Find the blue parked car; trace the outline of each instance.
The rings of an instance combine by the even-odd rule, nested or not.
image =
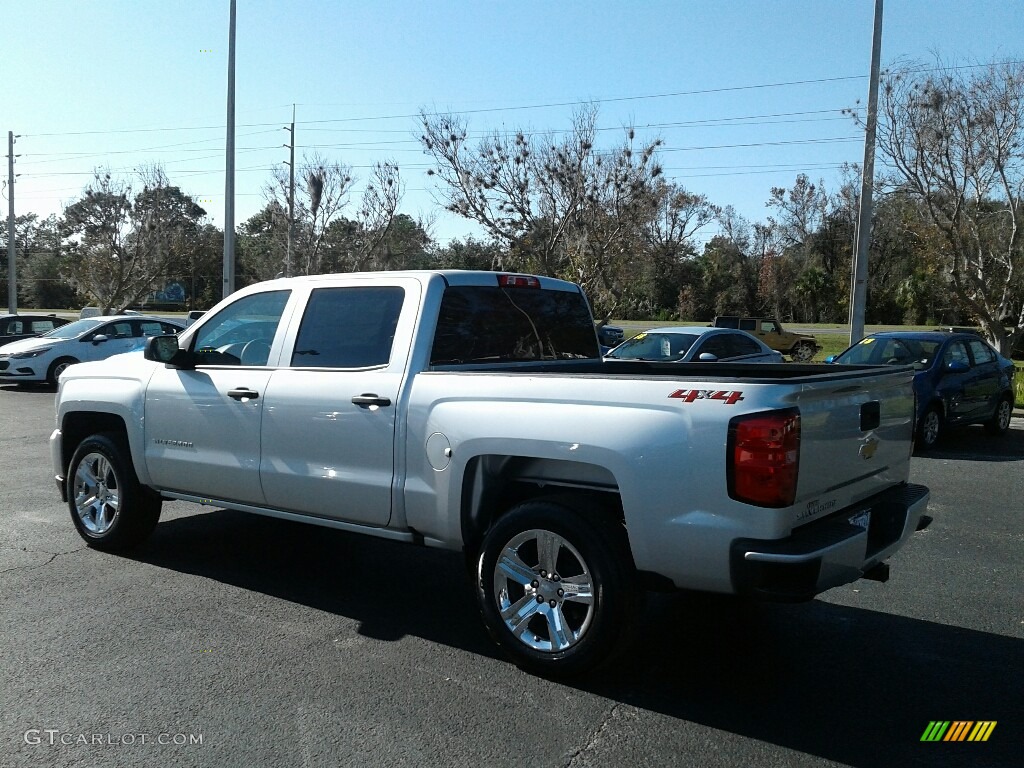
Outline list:
[[[932,331],[918,332],[895,331],[872,334],[826,362],[845,364],[874,365],[911,365],[915,368],[914,387],[917,403],[917,447],[922,450],[931,449],[950,426],[983,423],[992,434],[1004,434],[1009,427],[1014,402],[1013,363],[999,354],[976,334]]]

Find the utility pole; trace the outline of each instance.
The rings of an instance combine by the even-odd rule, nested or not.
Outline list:
[[[235,42],[236,20],[236,0],[230,0],[227,101],[226,170],[225,193],[224,250],[223,261],[223,298],[234,292],[235,276],[234,272],[235,244],[234,217],[235,169]]]
[[[17,314],[16,255],[15,240],[15,223],[14,190],[15,177],[14,170],[14,149],[15,137],[12,131],[9,131],[9,151],[8,155],[9,177],[7,188],[9,205],[8,222],[8,310],[9,314]]]
[[[289,144],[290,152],[288,164],[289,168],[288,218],[286,261],[284,272],[285,277],[292,277],[292,261],[294,234],[294,195],[295,183],[294,179],[295,165],[295,107],[293,103],[293,115],[290,127],[284,128],[290,132],[290,140]]]
[[[868,105],[867,109],[861,196],[857,230],[857,246],[854,260],[851,290],[850,323],[850,345],[858,343],[864,336],[868,258],[873,207],[872,195],[873,191],[875,138],[876,134],[878,90],[880,66],[883,0],[875,0],[873,40]]]

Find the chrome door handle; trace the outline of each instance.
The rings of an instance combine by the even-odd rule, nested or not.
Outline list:
[[[386,397],[381,397],[375,394],[369,393],[365,393],[361,395],[352,397],[352,403],[361,406],[377,406],[382,407],[391,405],[391,400]]]
[[[256,399],[260,396],[258,392],[245,388],[240,388],[227,391],[227,395],[232,398],[241,401],[252,399]]]

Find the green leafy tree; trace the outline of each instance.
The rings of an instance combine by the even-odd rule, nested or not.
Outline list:
[[[274,278],[285,271],[288,230],[288,210],[275,200],[271,200],[262,209],[247,220],[239,227],[236,245],[236,257],[238,262],[237,279],[240,286]]]
[[[19,308],[65,308],[81,305],[80,296],[60,277],[59,266],[61,254],[61,244],[56,216],[52,215],[43,220],[33,213],[15,217],[16,280],[18,285],[17,302]],[[3,270],[0,280],[0,295],[7,297],[7,271]],[[7,254],[7,229],[5,225],[0,236],[0,252]]]
[[[502,250],[502,246],[496,241],[485,242],[469,237],[465,240],[455,239],[443,246],[436,246],[430,255],[433,268],[441,269],[498,270],[508,259],[508,254]]]
[[[61,233],[63,244],[62,274],[75,289],[97,303],[104,313],[138,303],[150,293],[161,287],[167,275],[169,266],[180,253],[206,213],[190,196],[170,184],[160,168],[154,167],[139,174],[143,188],[135,195],[129,182],[114,179],[109,173],[99,171],[80,199],[66,208],[61,221]]]

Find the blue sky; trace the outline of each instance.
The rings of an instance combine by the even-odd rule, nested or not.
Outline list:
[[[414,138],[419,108],[465,112],[472,133],[504,128],[567,129],[576,103],[599,101],[601,136],[610,144],[620,140],[623,125],[636,125],[639,136],[665,139],[661,158],[669,177],[752,220],[764,220],[771,186],[790,186],[801,171],[834,188],[840,163],[862,161],[863,135],[840,111],[866,99],[874,2],[870,0],[688,0],[623,3],[594,0],[435,2],[404,0],[370,2],[238,0],[236,84],[236,222],[241,223],[265,204],[261,192],[273,165],[287,159],[287,124],[296,103],[297,156],[313,152],[354,166],[356,177],[366,179],[373,161],[397,160],[407,189],[401,210],[415,217],[433,210],[428,162]],[[14,130],[18,139],[16,213],[52,214],[77,198],[97,165],[129,177],[136,167],[160,161],[173,182],[200,200],[218,226],[224,214],[224,149],[228,0],[2,0],[0,17],[0,131]],[[930,60],[936,52],[957,65],[1024,56],[1024,4],[1019,0],[889,0],[885,3],[882,66],[907,58]],[[477,232],[468,222],[441,215],[433,231],[441,241]]]

